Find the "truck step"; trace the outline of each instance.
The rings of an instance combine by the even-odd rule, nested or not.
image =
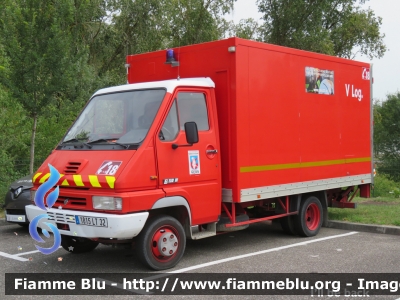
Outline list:
[[[202,239],[208,237],[217,235],[216,234],[216,223],[209,223],[208,225],[207,223],[205,230],[203,225],[202,231],[200,231],[198,230],[198,226],[195,226],[191,227],[191,238],[194,240]]]

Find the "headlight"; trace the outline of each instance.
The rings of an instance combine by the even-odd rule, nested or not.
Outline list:
[[[94,209],[103,210],[122,210],[122,198],[109,197],[105,196],[92,196],[92,200],[93,206]]]
[[[14,192],[14,197],[16,198],[20,195],[22,191],[22,187],[18,187]]]

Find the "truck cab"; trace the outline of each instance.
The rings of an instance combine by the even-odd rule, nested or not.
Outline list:
[[[69,252],[83,252],[91,250],[100,242],[108,244],[115,242],[130,241],[142,232],[143,227],[157,223],[161,228],[151,230],[170,232],[168,241],[173,240],[154,252],[148,249],[144,251],[153,253],[153,268],[159,268],[156,264],[175,263],[175,257],[183,254],[186,233],[190,233],[191,226],[218,222],[220,214],[221,189],[218,128],[214,95],[214,84],[210,78],[192,78],[133,84],[103,89],[96,92],[92,97],[60,143],[33,177],[35,188],[49,178],[48,163],[58,170],[61,176],[58,182],[59,195],[53,207],[46,209],[50,219],[40,220],[38,227],[44,227],[44,221],[55,223],[62,236],[61,245]],[[163,244],[164,234],[153,235],[141,243]],[[27,212],[30,220],[44,212],[37,206],[29,206]],[[146,227],[145,234],[150,234]]]

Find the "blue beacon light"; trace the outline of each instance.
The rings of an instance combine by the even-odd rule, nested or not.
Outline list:
[[[173,49],[167,49],[166,52],[166,60],[165,64],[171,64],[172,67],[179,66],[179,62],[175,59],[175,54]]]
[[[174,50],[172,49],[168,49],[166,52],[166,63],[170,63],[174,61],[175,61],[174,52]]]

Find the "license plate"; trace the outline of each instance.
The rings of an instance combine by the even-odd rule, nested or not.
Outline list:
[[[107,218],[95,217],[79,216],[75,216],[76,224],[81,225],[93,226],[100,227],[108,227],[108,222]]]
[[[27,221],[25,219],[25,215],[6,215],[6,217],[7,221],[18,222],[23,222]]]

